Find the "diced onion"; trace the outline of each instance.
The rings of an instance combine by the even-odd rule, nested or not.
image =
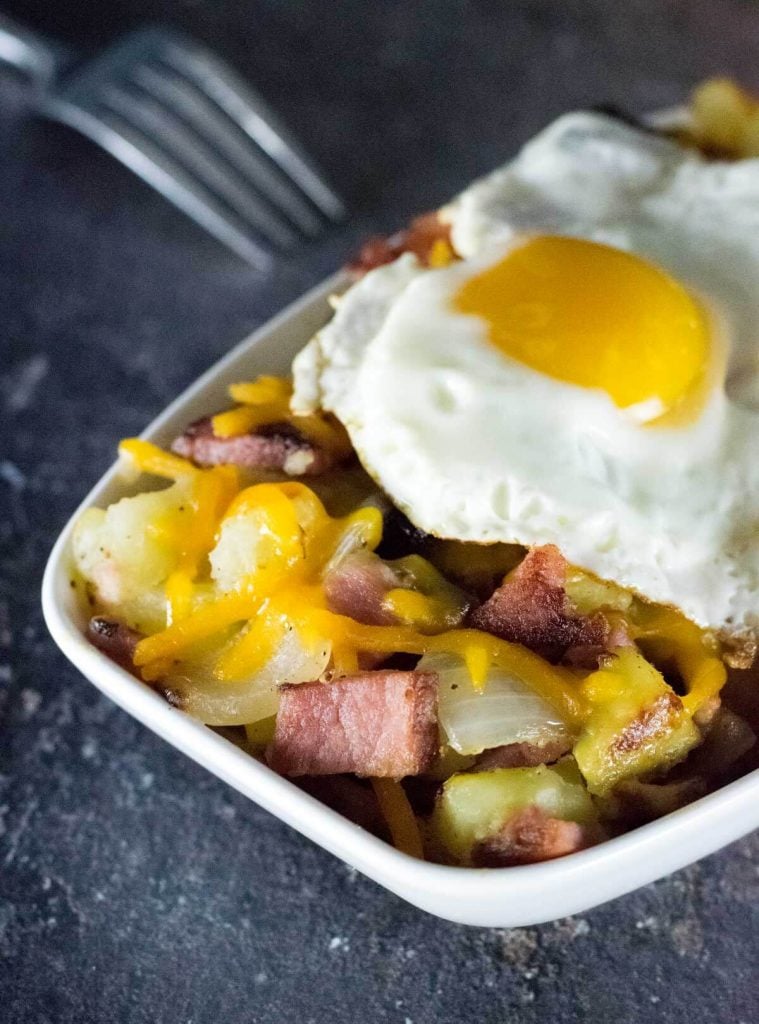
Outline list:
[[[276,714],[279,702],[278,686],[287,683],[299,683],[317,680],[325,671],[331,655],[331,646],[327,644],[315,651],[306,649],[295,631],[291,630],[285,636],[276,652],[255,675],[245,680],[220,680],[214,677],[213,666],[218,659],[218,650],[199,662],[185,663],[177,674],[166,677],[162,682],[165,687],[175,693],[183,710],[209,725],[224,726],[251,724]]]
[[[439,675],[439,720],[451,747],[461,754],[476,754],[494,747],[515,743],[545,744],[566,737],[568,732],[567,724],[550,705],[509,672],[494,666],[489,669],[485,685],[481,691],[475,690],[463,659],[455,655],[444,653],[433,653],[424,656],[418,664],[419,670],[435,672]]]
[[[324,570],[323,575],[327,575],[338,568],[348,557],[356,552],[367,550],[372,537],[372,532],[376,531],[378,523],[373,517],[364,517],[358,516],[350,524],[340,538]]]

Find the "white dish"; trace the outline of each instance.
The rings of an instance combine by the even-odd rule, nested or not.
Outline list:
[[[85,507],[108,504],[129,491],[113,467],[87,496],[58,539],[47,564],[42,591],[43,612],[52,637],[70,661],[103,692],[142,723],[242,793],[366,875],[418,907],[452,921],[474,925],[508,927],[530,925],[584,911],[663,876],[714,851],[759,826],[759,770],[666,817],[593,848],[559,860],[516,868],[480,869],[441,866],[410,858],[331,810],[204,725],[177,710],[90,644],[84,636],[85,615],[70,584],[68,553],[73,524]],[[167,442],[189,422],[223,405],[230,382],[261,373],[286,373],[293,356],[330,315],[327,298],[342,282],[338,274],[307,294],[242,343],[206,373],[149,426],[142,436],[159,443]]]

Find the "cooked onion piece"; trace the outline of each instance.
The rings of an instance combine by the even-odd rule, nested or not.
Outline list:
[[[447,653],[431,653],[423,657],[418,666],[419,670],[435,672],[439,675],[439,720],[450,744],[459,754],[476,754],[493,747],[515,743],[545,744],[568,736],[568,725],[551,706],[512,673],[496,666],[490,666],[484,687],[480,690],[474,687],[463,658]]]
[[[273,655],[253,674],[241,679],[221,679],[213,669],[219,658],[219,648],[197,659],[189,658],[180,665],[178,671],[169,673],[162,681],[162,686],[173,701],[184,710],[208,725],[224,726],[253,724],[276,714],[279,702],[278,686],[287,683],[301,683],[319,679],[326,670],[332,651],[328,644],[316,649],[307,649],[294,630],[288,630]]]

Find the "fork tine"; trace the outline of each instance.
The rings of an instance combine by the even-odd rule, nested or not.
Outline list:
[[[165,61],[190,79],[220,106],[265,153],[292,179],[326,216],[334,220],[342,219],[346,212],[343,202],[326,183],[323,177],[261,97],[231,68],[208,51],[189,40],[182,40],[173,34],[165,34],[161,55]]]
[[[261,199],[257,196],[232,172],[228,171],[212,150],[170,110],[148,96],[108,82],[102,86],[97,97],[98,103],[116,113],[157,145],[167,150],[177,163],[186,168],[209,190],[226,202],[235,213],[279,247],[288,248],[297,240],[294,232],[284,221],[269,210]]]
[[[139,86],[190,123],[203,138],[209,141],[212,147],[223,154],[236,170],[250,180],[272,204],[278,207],[307,235],[314,236],[320,231],[320,221],[307,202],[256,150],[249,140],[231,120],[200,91],[195,83],[181,76],[171,68],[161,65],[141,64],[130,70],[130,76]]]
[[[272,261],[271,254],[250,237],[249,231],[205,188],[192,177],[149,138],[111,111],[101,111],[96,114],[79,105],[54,97],[48,97],[41,106],[40,112],[71,127],[85,135],[135,173],[242,258],[259,270],[268,270]]]

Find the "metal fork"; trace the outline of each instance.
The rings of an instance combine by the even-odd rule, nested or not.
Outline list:
[[[78,64],[62,48],[21,27],[0,14],[0,59],[30,75],[36,86],[35,112],[75,128],[113,155],[231,249],[257,267],[267,267],[271,258],[262,239],[279,248],[288,248],[302,235],[315,236],[326,218],[338,221],[345,213],[343,203],[264,101],[234,70],[204,47],[172,30],[150,27],[126,35],[93,59]]]

